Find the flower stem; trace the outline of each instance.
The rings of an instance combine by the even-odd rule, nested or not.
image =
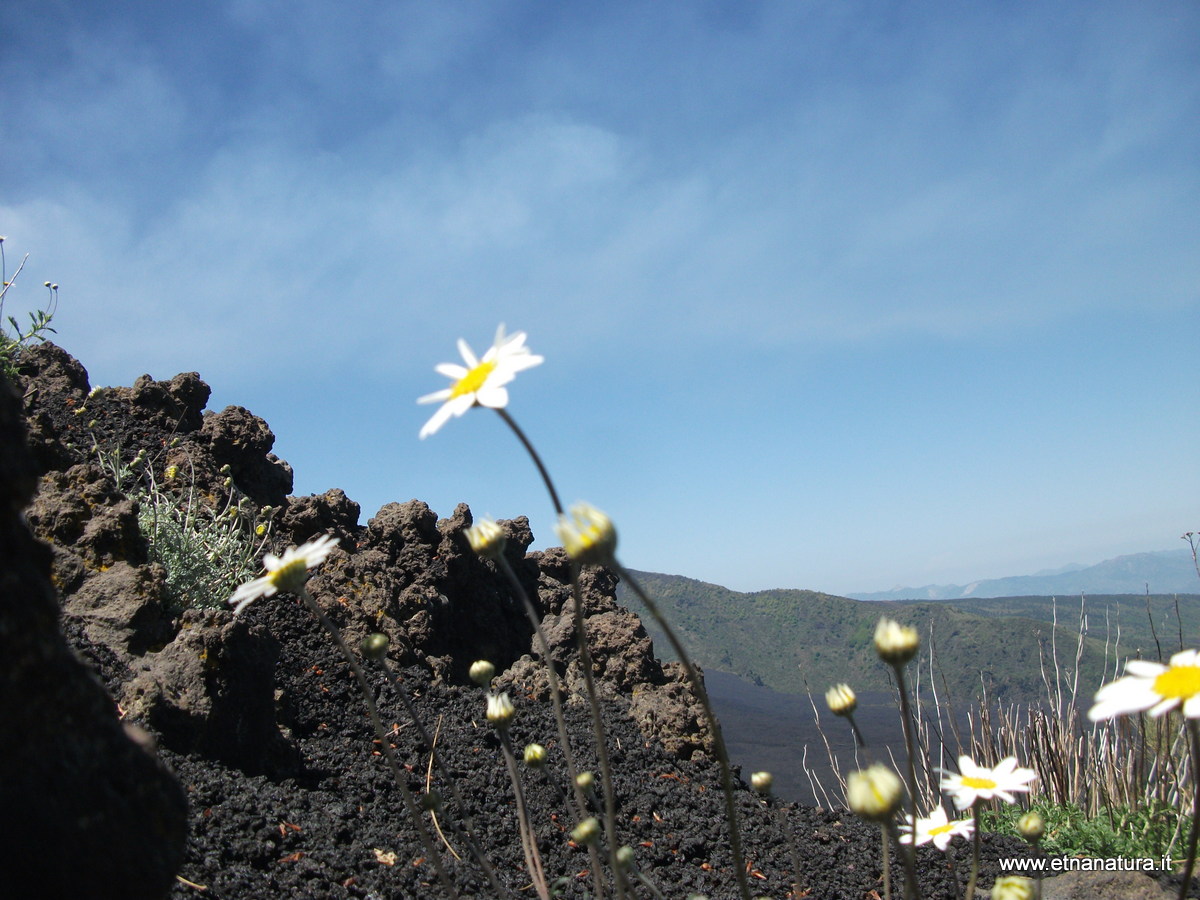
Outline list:
[[[909,801],[909,820],[913,827],[914,842],[906,848],[898,846],[898,852],[904,857],[907,864],[906,868],[911,873],[915,868],[914,864],[916,848],[915,839],[917,816],[914,725],[904,677],[904,665],[896,665],[892,667],[896,674],[901,706],[902,721],[906,744],[907,770]],[[919,886],[911,875],[906,878],[905,898],[920,898]]]
[[[616,831],[615,802],[612,775],[600,705],[594,681],[592,656],[587,641],[584,622],[582,590],[580,583],[580,566],[572,560],[571,570],[574,604],[573,619],[577,640],[577,645],[592,717],[594,739],[604,795],[604,818],[605,832],[618,900],[625,900],[625,874],[616,857],[619,846]]]
[[[1179,891],[1179,900],[1185,898],[1190,887],[1197,854],[1197,846],[1200,839],[1200,773],[1200,726],[1194,718],[1187,718],[1189,743],[1191,751],[1193,797],[1192,819],[1184,872]]]
[[[588,647],[582,605],[582,594],[579,582],[579,566],[572,561],[571,574],[575,606],[573,619],[581,667],[584,675],[585,687],[591,713],[595,744],[605,799],[604,817],[610,864],[616,888],[617,900],[624,900],[626,892],[625,872],[618,864],[616,854],[619,847],[615,823],[615,800],[600,705],[593,678],[591,653]],[[524,432],[504,408],[496,408],[496,412],[509,427],[527,451],[536,466],[548,492],[557,516],[563,516],[564,509],[552,479],[540,456]],[[597,891],[603,890],[597,880]]]
[[[496,560],[498,565],[520,599],[535,635],[539,654],[545,664],[558,733],[573,791],[577,814],[577,823],[588,817],[587,798],[577,780],[579,771],[570,742],[563,706],[563,694],[554,661],[538,613],[526,591],[506,558],[501,553]],[[588,844],[591,859],[597,900],[604,900],[603,878],[599,865],[599,858],[594,845]]]
[[[726,814],[730,830],[730,843],[739,890],[744,900],[750,900],[751,895],[747,881],[730,763],[719,722],[713,710],[701,677],[686,650],[655,602],[651,599],[627,570],[614,559],[613,566],[619,576],[631,587],[664,632],[676,654],[684,666],[695,693],[700,702],[713,738],[713,744],[718,760],[726,808]]]
[[[884,900],[890,900],[890,864],[889,841],[888,829],[886,825],[882,825],[880,833],[881,835],[882,877],[884,890]]]
[[[975,893],[980,861],[980,818],[979,814],[981,802],[976,800],[972,807],[974,826],[972,838],[972,865],[965,896],[965,900],[973,900]]]
[[[523,431],[503,407],[494,409],[514,433],[529,454],[537,468],[547,489],[557,515],[562,515],[564,510],[553,482],[538,453]]]
[[[441,857],[421,817],[419,809],[405,778],[379,716],[372,692],[363,672],[354,655],[346,644],[339,629],[327,616],[307,589],[302,586],[298,594],[307,607],[317,618],[339,648],[355,676],[365,701],[372,724],[381,745],[381,749],[392,771],[408,812],[421,840],[428,858],[432,861],[438,877],[447,895],[455,900],[459,897],[444,868]]]
[[[463,829],[461,833],[467,844],[472,856],[487,878],[494,892],[498,895],[513,896],[511,892],[501,885],[493,867],[474,838],[476,830],[473,821],[466,813],[466,806],[451,771],[436,748],[436,742],[429,734],[403,688],[400,676],[392,669],[385,655],[380,659],[380,664],[401,701],[410,719],[418,731],[422,741],[429,748],[434,760],[451,792],[452,798],[461,812]],[[460,831],[456,824],[455,830]]]
[[[894,822],[889,822],[886,826],[899,855],[905,874],[905,898],[913,896],[920,897],[920,893],[915,864],[915,844],[908,847],[911,852],[905,852],[906,847],[899,841],[899,833]]]
[[[540,900],[551,900],[540,855],[536,842],[536,838],[531,825],[520,778],[507,727],[500,727],[499,733],[507,768],[514,793],[520,836],[528,871]]]

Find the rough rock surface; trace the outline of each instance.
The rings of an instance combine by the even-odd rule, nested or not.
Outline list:
[[[58,602],[50,580],[52,556],[46,545],[35,540],[19,512],[31,498],[36,482],[36,465],[26,446],[18,398],[0,374],[0,659],[4,659],[4,675],[0,682],[0,810],[6,823],[0,847],[0,876],[5,897],[150,899],[165,895],[183,858],[186,832],[186,804],[180,784],[146,749],[139,730],[128,730],[119,719],[116,706],[91,671],[71,652],[59,626]],[[112,550],[120,551],[120,528],[111,517]],[[88,552],[109,542],[99,539]]]
[[[28,509],[28,521],[45,545],[26,540],[19,561],[54,571],[67,637],[121,705],[126,722],[145,729],[187,790],[189,837],[174,897],[416,898],[439,895],[433,874],[381,756],[350,669],[312,615],[294,598],[283,594],[255,602],[236,620],[227,609],[172,611],[161,567],[149,562],[133,503],[114,478],[112,463],[131,465],[141,453],[160,484],[170,465],[185,473],[195,501],[218,509],[235,493],[257,507],[274,506],[274,550],[331,532],[340,544],[307,582],[312,595],[353,646],[369,632],[387,633],[395,682],[375,666],[367,672],[411,789],[461,793],[442,813],[447,841],[469,860],[453,824],[470,819],[484,852],[513,896],[530,896],[499,739],[484,719],[484,697],[466,676],[471,661],[490,658],[518,710],[511,732],[517,748],[534,740],[550,750],[546,776],[529,775],[525,787],[546,869],[566,898],[590,895],[586,854],[567,840],[572,814],[562,801],[564,766],[549,700],[549,683],[520,600],[495,566],[471,553],[463,533],[472,520],[465,504],[442,520],[423,502],[389,503],[361,526],[358,506],[340,491],[290,498],[291,469],[270,453],[274,438],[265,422],[240,407],[205,413],[209,390],[194,372],[160,382],[143,375],[132,388],[90,389],[84,368],[58,347],[44,345],[22,353],[18,365],[35,466],[0,444],[0,498],[14,510],[25,504],[39,479],[41,493]],[[670,898],[700,891],[715,899],[735,896],[724,806],[707,730],[680,665],[660,663],[638,618],[615,602],[615,577],[606,570],[588,569],[581,579],[581,596],[613,768],[620,842],[633,846],[638,866]],[[743,787],[738,794],[754,893],[783,898],[797,882],[801,896],[857,899],[881,891],[878,831],[844,812],[765,804]],[[525,518],[505,522],[508,558],[551,643],[550,657],[564,685],[572,748],[584,769],[597,767],[575,644],[570,562],[559,549],[528,553],[533,537]],[[946,856],[924,848],[918,856],[927,898],[957,896]],[[462,896],[493,896],[474,864],[445,858]],[[986,835],[983,886],[997,875],[997,858],[1028,853],[1018,841]],[[430,751],[407,718],[397,692],[402,690],[434,737],[445,767],[430,767]],[[107,865],[136,879],[144,862],[115,857]],[[102,698],[110,732],[123,737],[112,700]],[[149,776],[121,800],[128,805],[158,782]],[[794,867],[788,832],[794,836],[800,869]],[[178,857],[156,856],[160,872]]]

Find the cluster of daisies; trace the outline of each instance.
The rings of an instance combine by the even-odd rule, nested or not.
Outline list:
[[[989,769],[965,755],[958,757],[958,772],[943,770],[940,787],[959,813],[970,809],[973,817],[951,820],[941,805],[924,818],[916,815],[910,744],[909,810],[898,827],[893,824],[904,800],[905,786],[893,771],[880,763],[850,774],[847,780],[847,805],[865,819],[885,825],[906,849],[910,860],[913,848],[929,843],[944,851],[955,836],[974,840],[976,850],[968,897],[973,893],[978,861],[978,815],[981,805],[994,800],[1015,803],[1015,794],[1029,791],[1038,774],[1009,757]],[[457,344],[463,363],[438,364],[436,371],[452,380],[450,386],[418,398],[418,402],[442,404],[418,432],[422,440],[475,405],[503,411],[508,402],[507,386],[518,373],[541,363],[544,358],[529,352],[523,331],[509,336],[501,324],[491,347],[479,358],[461,338]],[[1128,661],[1124,676],[1100,688],[1088,716],[1093,722],[1144,712],[1155,718],[1180,709],[1195,741],[1200,713],[1200,651],[1190,650],[1174,654],[1166,664],[1140,660]],[[263,561],[266,574],[240,587],[229,600],[237,614],[256,599],[282,592],[300,593],[310,570],[322,563],[337,546],[336,538],[324,535],[278,557],[268,553]],[[571,556],[581,562],[604,563],[611,558],[616,538],[611,521],[595,508],[580,504],[560,517],[556,533]],[[882,618],[875,633],[875,646],[880,658],[894,669],[903,687],[903,667],[914,657],[920,643],[916,630]],[[494,522],[481,521],[468,536],[473,547],[484,556],[503,552],[503,532]],[[842,683],[826,694],[830,710],[853,721],[856,699],[852,689]],[[1004,878],[994,884],[992,898],[1030,896],[1028,879]],[[506,695],[489,696],[488,718],[497,724],[512,716]],[[1021,819],[1019,830],[1035,845],[1045,824],[1032,812]],[[1195,822],[1200,816],[1195,814],[1183,887],[1189,882],[1196,851]],[[769,790],[770,774],[757,772],[755,786]]]

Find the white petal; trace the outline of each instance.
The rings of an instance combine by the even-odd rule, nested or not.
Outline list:
[[[1180,705],[1180,699],[1175,696],[1170,698],[1164,698],[1149,710],[1150,716],[1156,718],[1176,708]]]
[[[460,354],[466,363],[468,369],[474,369],[480,362],[464,339],[458,338],[457,345]]]
[[[453,393],[452,388],[447,388],[422,396],[417,399],[417,404],[426,404],[436,402],[442,402],[450,399]]]
[[[419,436],[422,439],[438,430],[452,417],[460,416],[474,404],[473,396],[467,395],[449,399],[444,405],[440,407],[421,429]]]
[[[467,375],[470,370],[463,366],[453,363],[443,363],[435,366],[435,371],[444,376],[453,379],[457,381]]]
[[[488,408],[499,409],[506,407],[508,402],[508,393],[506,388],[489,384],[480,389],[475,395],[476,401],[481,405]]]
[[[1186,699],[1183,705],[1183,713],[1186,718],[1200,718],[1200,694],[1195,694]]]
[[[1198,654],[1197,650],[1192,649],[1179,652],[1172,656],[1169,663],[1173,667],[1187,667],[1200,665],[1197,660]]]
[[[1125,674],[1143,678],[1153,678],[1165,672],[1167,667],[1152,661],[1135,659],[1127,661],[1125,669]]]

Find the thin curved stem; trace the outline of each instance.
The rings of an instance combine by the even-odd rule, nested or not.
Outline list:
[[[577,823],[588,817],[587,798],[577,780],[579,771],[570,742],[562,700],[563,696],[560,683],[548,642],[536,609],[507,559],[501,553],[496,560],[498,565],[520,599],[534,631],[539,653],[546,668],[560,744],[563,751],[569,777],[572,785],[577,814]],[[604,899],[604,885],[597,852],[593,844],[588,844],[592,864],[597,900]]]
[[[460,810],[463,828],[461,832],[473,857],[497,895],[513,896],[512,892],[501,884],[492,866],[474,838],[476,830],[472,818],[466,812],[466,807],[454,777],[436,747],[436,742],[428,732],[403,688],[400,677],[391,667],[385,654],[380,660],[380,664],[401,701],[409,717],[425,745],[429,747],[432,756],[451,792],[452,798]],[[461,830],[455,827],[456,832]]]
[[[744,900],[752,900],[747,879],[730,763],[720,725],[714,712],[702,680],[689,655],[667,620],[653,601],[624,567],[614,559],[612,564],[617,573],[634,591],[664,632],[676,654],[684,666],[695,693],[700,702],[712,734],[714,747],[718,760],[730,832],[730,844],[739,891]]]
[[[571,571],[574,603],[573,618],[581,667],[583,671],[585,686],[592,713],[593,731],[604,796],[604,820],[605,832],[618,900],[625,898],[625,873],[616,856],[619,845],[616,832],[615,797],[605,732],[593,672],[592,656],[587,641],[584,621],[582,592],[579,577],[579,565],[572,560]]]
[[[298,594],[307,607],[318,619],[320,623],[331,636],[346,660],[355,676],[365,701],[373,727],[380,741],[381,749],[392,771],[408,812],[423,844],[428,858],[432,861],[439,880],[448,896],[456,900],[460,897],[444,868],[441,857],[422,819],[417,805],[380,719],[371,689],[357,660],[345,642],[340,631],[324,612],[306,588],[301,587]]]
[[[917,812],[914,726],[904,676],[903,665],[892,666],[896,674],[901,705],[902,721],[906,744],[907,769],[909,800],[909,821],[913,829],[914,839],[916,832]],[[920,888],[912,878],[907,878],[905,890],[905,898],[920,898]],[[915,858],[916,844],[911,844],[905,853],[905,847],[898,847],[898,851],[910,864]]]
[[[540,900],[551,900],[543,866],[530,819],[509,733],[505,726],[499,729],[506,766],[514,792],[519,829],[527,868]]]
[[[624,900],[626,893],[625,874],[616,857],[618,846],[615,824],[615,801],[600,705],[594,682],[591,658],[584,623],[578,565],[572,562],[571,573],[575,609],[573,618],[580,661],[584,674],[585,686],[593,723],[593,729],[605,798],[605,830],[608,843],[608,853],[618,900]],[[531,457],[546,487],[557,515],[562,517],[564,510],[555,485],[540,456],[526,435],[504,408],[496,408],[496,412],[513,432]],[[596,889],[601,890],[598,880]]]
[[[553,482],[547,470],[535,448],[522,430],[504,408],[494,409],[514,433],[529,454],[535,464],[551,498],[556,514],[563,515],[564,510]]]
[[[979,815],[980,801],[976,800],[972,807],[974,826],[972,840],[972,865],[965,896],[965,900],[973,900],[975,893],[979,870],[980,856],[980,820]]]
[[[1180,900],[1184,900],[1190,887],[1196,859],[1198,842],[1200,838],[1200,774],[1200,727],[1195,719],[1187,719],[1189,742],[1191,750],[1193,797],[1192,819],[1184,872],[1178,896]]]

